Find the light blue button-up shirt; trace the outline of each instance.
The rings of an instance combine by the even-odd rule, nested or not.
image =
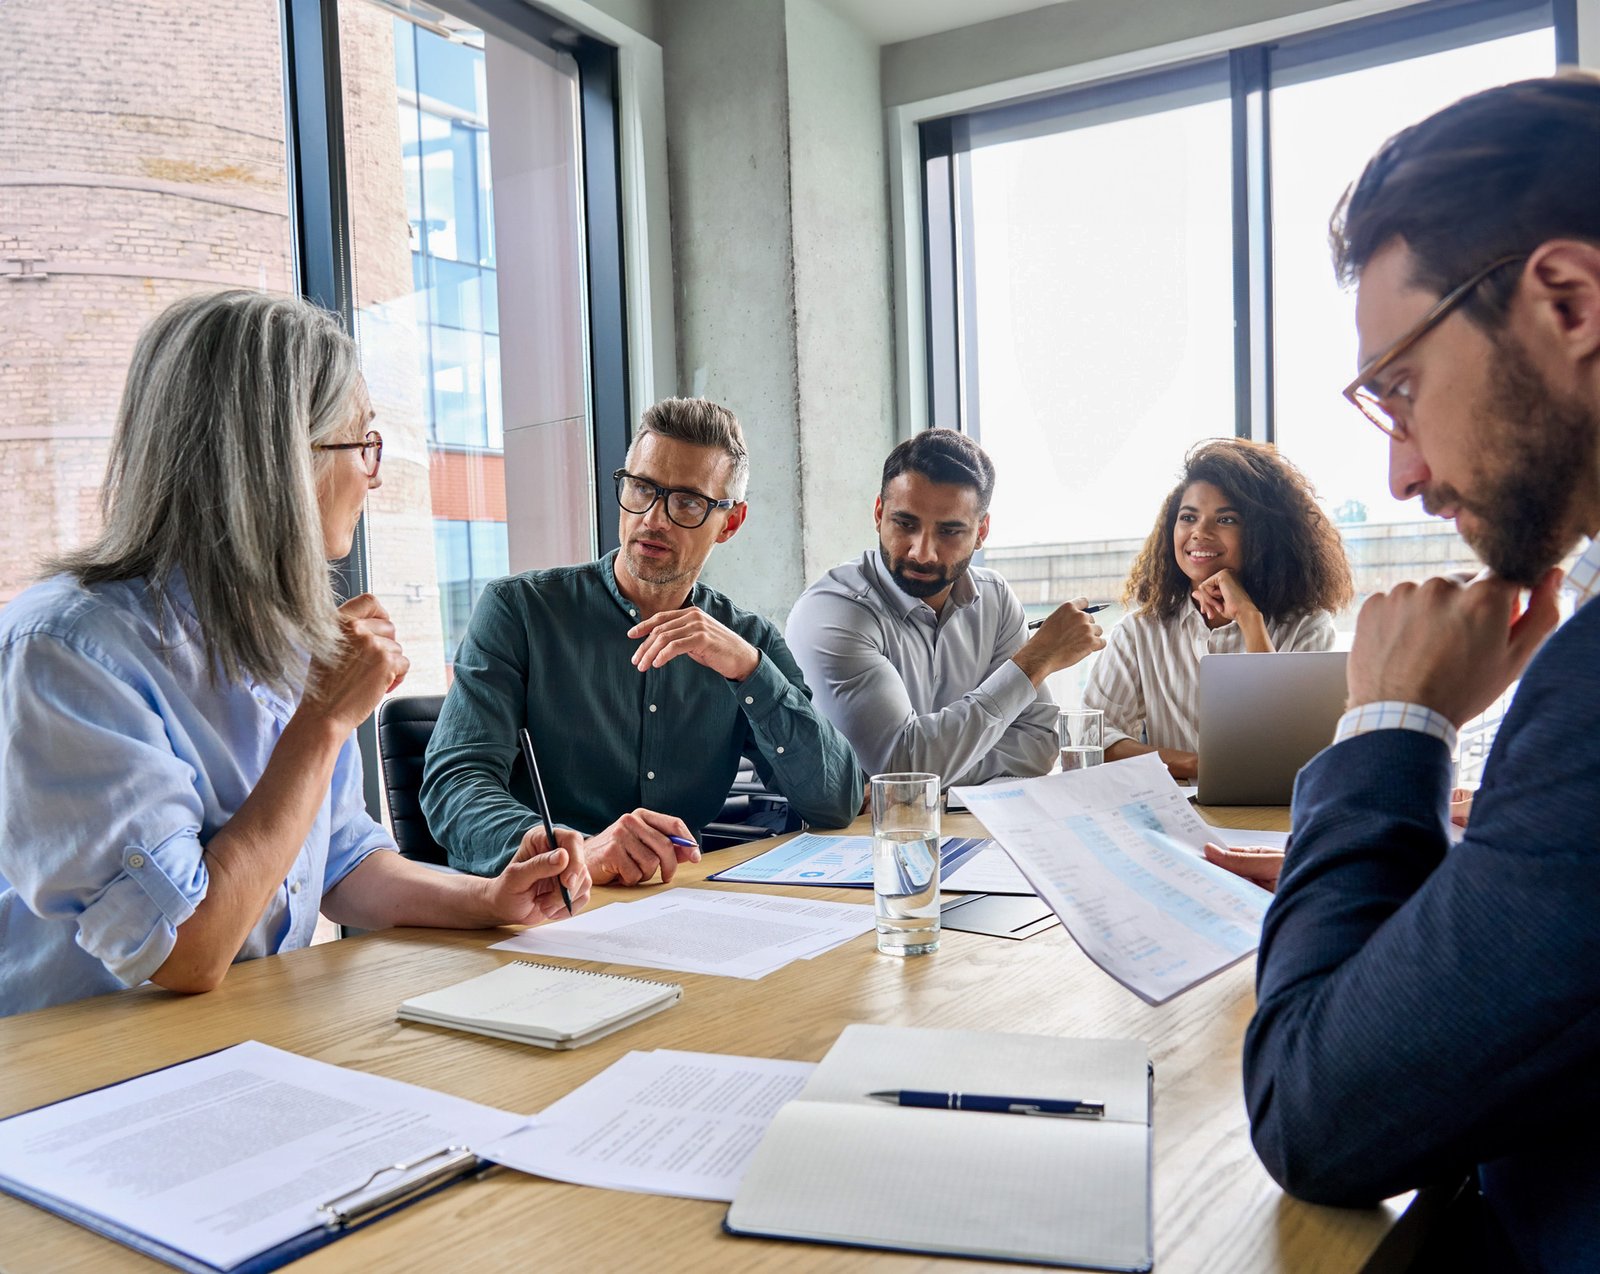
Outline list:
[[[181,585],[171,591],[163,623],[142,581],[84,587],[62,575],[25,590],[0,616],[0,1016],[140,984],[159,968],[175,946],[176,931],[206,895],[209,878],[202,849],[253,791],[296,704],[264,685],[211,683],[197,624]],[[365,813],[360,759],[352,736],[339,753],[330,791],[299,854],[236,957],[240,961],[310,944],[322,896],[374,850],[393,848],[391,837]]]

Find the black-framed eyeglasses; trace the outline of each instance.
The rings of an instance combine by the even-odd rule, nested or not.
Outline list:
[[[313,444],[313,450],[326,451],[359,450],[361,463],[368,477],[376,476],[381,462],[383,441],[380,433],[374,430],[366,433],[362,441],[331,444]]]
[[[1402,441],[1409,437],[1405,421],[1394,414],[1385,403],[1385,396],[1378,388],[1377,381],[1382,372],[1449,316],[1474,290],[1496,271],[1508,265],[1526,260],[1528,254],[1515,254],[1498,258],[1474,273],[1444,295],[1418,322],[1387,349],[1363,365],[1357,376],[1343,391],[1343,396],[1370,421],[1389,437]]]
[[[674,523],[686,529],[695,529],[703,525],[714,509],[732,509],[739,501],[731,498],[717,499],[692,489],[663,487],[647,479],[628,473],[624,468],[613,472],[617,501],[624,510],[639,515],[647,513],[657,501],[664,499],[667,516]]]

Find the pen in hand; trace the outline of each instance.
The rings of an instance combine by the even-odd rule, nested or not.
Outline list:
[[[1066,1099],[1054,1099],[906,1090],[886,1090],[866,1094],[871,1098],[900,1106],[993,1113],[1005,1113],[1062,1118],[1103,1118],[1106,1110],[1103,1102]]]
[[[1112,603],[1102,602],[1089,605],[1082,608],[1082,614],[1094,614],[1108,609]],[[1031,631],[1039,629],[1045,621],[1047,617],[1028,622],[1027,628]]]
[[[551,849],[557,848],[554,830],[530,734],[526,727],[519,732],[521,750],[531,776],[535,795],[539,805],[539,811],[547,837],[547,843]],[[570,916],[573,913],[572,901],[567,887],[558,874],[557,881],[561,896]]]

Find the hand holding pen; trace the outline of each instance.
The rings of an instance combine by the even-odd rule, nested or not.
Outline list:
[[[1102,631],[1092,614],[1106,608],[1110,603],[1088,604],[1086,598],[1079,598],[1060,606],[1050,615],[1029,625],[1032,634],[1011,658],[1037,687],[1052,673],[1072,666],[1105,645]]]
[[[524,728],[519,731],[519,741],[523,757],[530,772],[534,794],[539,806],[539,811],[547,837],[547,842],[551,849],[557,848],[556,834],[549,812],[549,807],[529,730]],[[565,882],[558,881],[561,896],[569,914],[573,912],[572,900]]]

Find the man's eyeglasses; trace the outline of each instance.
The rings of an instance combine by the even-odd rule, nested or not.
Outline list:
[[[674,523],[686,529],[695,529],[703,525],[714,509],[732,509],[739,501],[730,498],[716,499],[691,489],[666,488],[619,468],[613,474],[618,504],[628,512],[641,515],[647,513],[658,500],[664,499],[667,516]]]
[[[332,444],[313,444],[313,450],[326,451],[359,450],[361,463],[368,477],[376,476],[381,462],[383,443],[381,434],[376,431],[368,431],[361,442],[352,442]]]
[[[1405,440],[1409,433],[1404,419],[1394,413],[1386,403],[1386,395],[1377,387],[1381,373],[1450,315],[1477,287],[1496,271],[1508,265],[1526,260],[1526,253],[1500,257],[1473,274],[1446,294],[1407,332],[1383,352],[1367,362],[1356,377],[1343,391],[1344,397],[1385,434],[1397,440]]]

